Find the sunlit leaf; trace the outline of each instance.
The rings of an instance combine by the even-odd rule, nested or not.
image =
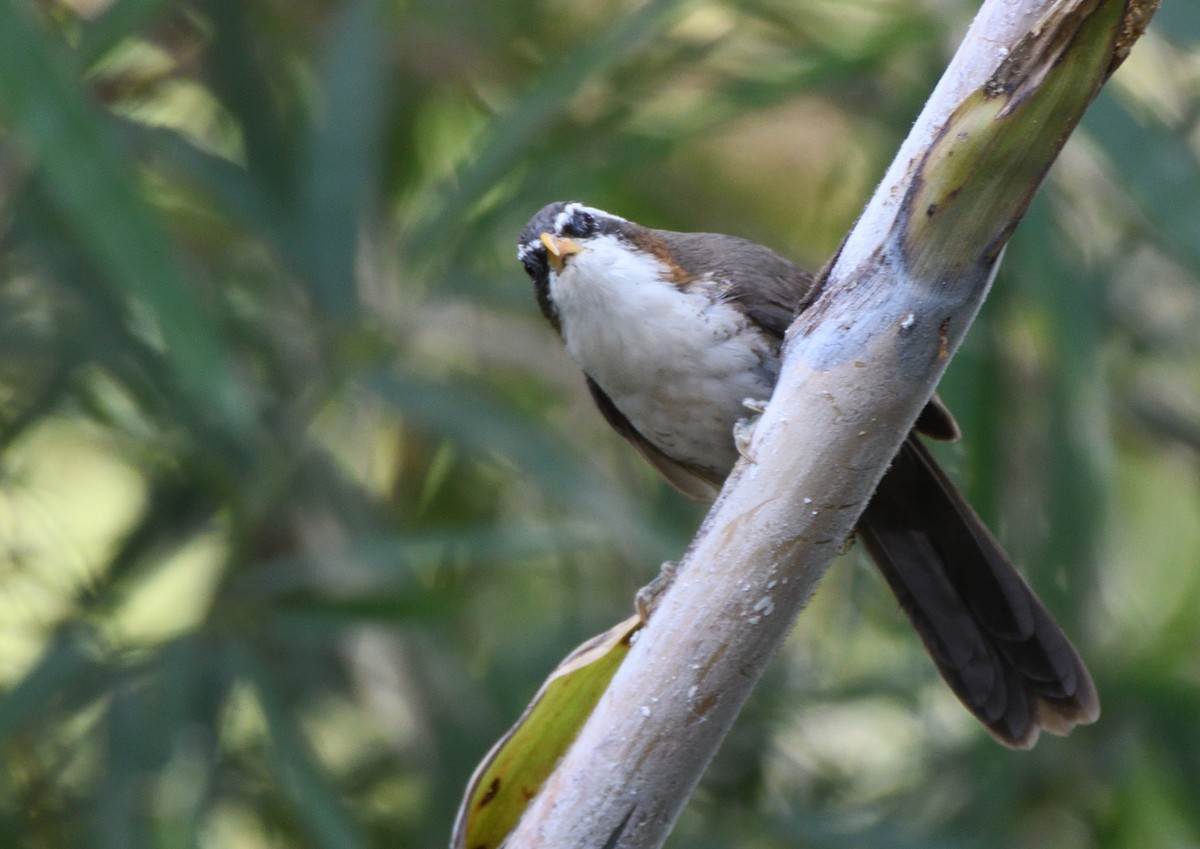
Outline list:
[[[81,67],[89,68],[101,59],[122,40],[134,34],[166,10],[176,0],[117,0],[104,13],[86,27],[77,51]]]

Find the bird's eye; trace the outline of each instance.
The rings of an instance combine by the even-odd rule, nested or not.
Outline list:
[[[593,214],[585,210],[575,209],[562,227],[562,235],[578,238],[585,238],[594,234],[596,230],[596,220]]]

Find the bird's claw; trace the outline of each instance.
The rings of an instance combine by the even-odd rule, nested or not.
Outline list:
[[[757,464],[756,460],[750,451],[750,447],[757,419],[744,418],[738,420],[734,426],[733,434],[737,450],[740,456],[752,464]]]
[[[752,464],[757,464],[756,459],[750,451],[750,444],[752,440],[756,424],[761,414],[766,408],[768,401],[750,398],[745,398],[741,405],[753,414],[752,415],[738,420],[734,425],[733,434],[739,455]]]
[[[666,561],[662,563],[659,575],[648,584],[639,589],[635,597],[635,608],[640,619],[644,622],[648,622],[651,614],[658,604],[662,596],[673,582],[678,571],[678,563],[673,561]]]

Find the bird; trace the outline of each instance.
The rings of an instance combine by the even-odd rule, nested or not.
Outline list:
[[[747,419],[747,400],[768,401],[778,378],[784,333],[814,292],[814,276],[765,246],[732,235],[655,230],[577,201],[559,201],[539,209],[519,235],[518,258],[532,281],[537,304],[585,375],[586,386],[604,418],[670,485],[689,498],[711,502],[740,456],[735,430]],[[1099,718],[1099,701],[1092,677],[1070,640],[922,441],[958,439],[960,428],[936,394],[924,407],[854,528],[948,686],[997,741],[1011,748],[1030,748],[1043,730],[1061,735]]]

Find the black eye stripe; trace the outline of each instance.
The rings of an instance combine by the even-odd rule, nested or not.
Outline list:
[[[576,208],[562,226],[562,234],[578,238],[585,238],[595,234],[597,227],[595,217],[588,211]]]
[[[612,235],[623,239],[625,229],[631,225],[622,218],[575,201],[565,202],[560,201],[548,205],[539,210],[525,226],[518,238],[517,258],[536,281],[540,277],[549,275],[550,269],[546,248],[541,241],[541,235],[549,233],[556,237],[582,241],[605,235]]]

